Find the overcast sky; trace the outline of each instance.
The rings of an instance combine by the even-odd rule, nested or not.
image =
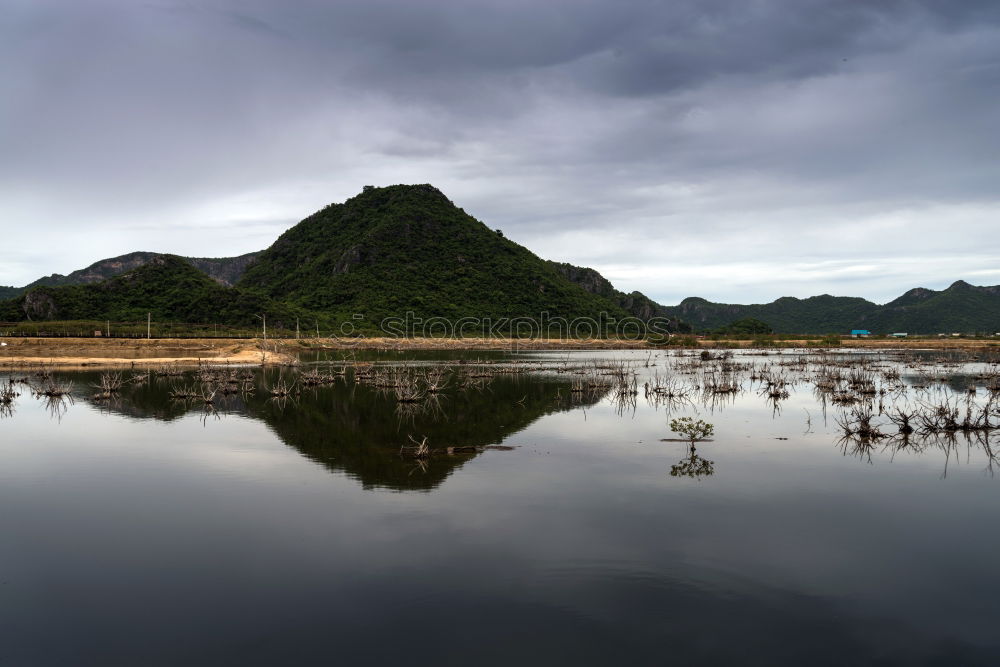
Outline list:
[[[916,285],[939,289],[960,278],[975,284],[1000,284],[1000,1],[640,0],[216,0],[0,0],[0,284],[21,285],[51,272],[67,273],[103,258],[141,249],[197,256],[228,256],[265,248],[286,228],[328,203],[342,201],[369,185],[431,182],[465,210],[546,258],[593,266],[625,291],[637,289],[668,305],[693,295],[726,302],[764,302],[781,296],[852,295],[883,302]]]

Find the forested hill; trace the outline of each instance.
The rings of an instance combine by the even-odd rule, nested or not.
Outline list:
[[[843,333],[855,329],[864,329],[880,333],[906,332],[912,334],[931,334],[945,332],[1000,332],[1000,286],[979,287],[958,280],[945,290],[938,291],[917,287],[883,306],[857,297],[838,297],[823,295],[802,299],[784,297],[770,303],[749,305],[714,303],[697,297],[687,298],[677,306],[666,309],[670,314],[688,321],[698,330],[714,330],[737,320],[750,317],[766,322],[774,331],[793,333]]]
[[[371,321],[412,312],[416,317],[475,318],[536,317],[545,312],[554,317],[597,317],[602,311],[617,319],[629,315],[617,303],[575,285],[550,264],[469,215],[431,185],[399,185],[387,187],[366,187],[362,193],[342,203],[328,206],[288,230],[249,267],[236,285],[309,309],[348,317],[358,312]]]

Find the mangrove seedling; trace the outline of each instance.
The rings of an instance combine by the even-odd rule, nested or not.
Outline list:
[[[692,445],[696,442],[709,438],[714,432],[714,425],[701,420],[696,420],[689,417],[671,419],[670,426],[671,431],[680,434],[689,440]]]

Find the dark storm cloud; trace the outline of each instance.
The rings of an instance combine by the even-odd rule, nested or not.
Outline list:
[[[979,283],[995,282],[998,253],[988,234],[997,213],[1000,96],[1000,3],[986,2],[784,0],[660,2],[645,0],[263,2],[255,1],[67,2],[7,2],[0,32],[0,212],[9,241],[0,253],[0,282],[22,283],[55,270],[66,272],[102,257],[141,248],[196,254],[234,254],[263,247],[286,226],[322,205],[354,194],[364,183],[433,182],[466,209],[547,257],[596,265],[618,283],[670,302],[692,293],[727,300],[757,300],[827,291],[885,298],[918,283],[937,288],[962,276]],[[40,224],[66,242],[54,248],[36,237]]]

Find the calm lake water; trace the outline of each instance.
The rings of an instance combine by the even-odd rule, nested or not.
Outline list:
[[[129,382],[109,400],[92,398],[101,373],[11,374],[37,388],[73,382],[73,394],[60,400],[34,396],[28,384],[14,384],[19,396],[0,412],[0,665],[523,664],[997,665],[1000,660],[1000,479],[993,477],[1000,430],[924,431],[944,403],[1000,423],[989,393],[999,374],[990,360],[956,360],[927,355],[830,355],[784,351],[704,361],[690,352],[468,353],[436,364],[427,354],[402,366],[399,354],[340,372],[342,364],[315,358],[298,369],[224,370],[200,383],[193,372]],[[716,433],[692,451],[668,423],[683,415],[711,422]],[[845,436],[855,409],[887,437]],[[903,438],[888,417],[894,408],[911,414],[916,433]],[[394,382],[420,385],[413,402],[399,402]],[[400,448],[424,440],[433,452],[422,458]],[[171,398],[171,392],[209,393],[214,400]],[[271,397],[271,389],[295,383],[290,397]],[[327,384],[302,386],[308,371]],[[424,394],[428,381],[444,384],[441,392]],[[634,378],[636,395],[617,383]]]

